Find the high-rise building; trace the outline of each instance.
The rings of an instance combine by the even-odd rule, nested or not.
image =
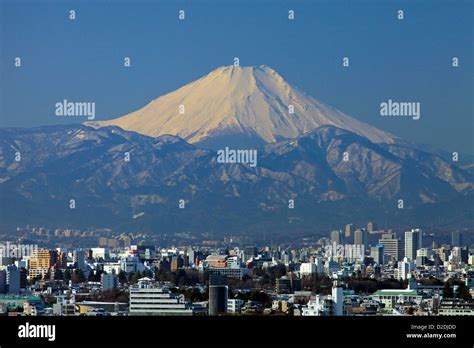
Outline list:
[[[342,316],[343,314],[344,301],[343,296],[343,289],[337,280],[333,282],[332,293],[331,300],[332,298],[332,314],[336,316]]]
[[[371,248],[371,256],[374,260],[374,262],[380,265],[384,263],[384,245],[382,244],[377,244],[376,246],[372,247]]]
[[[349,241],[350,240],[351,240],[353,232],[354,232],[354,226],[351,222],[351,224],[346,224],[345,229],[345,240]]]
[[[367,233],[365,229],[358,229],[354,231],[354,244],[359,246],[362,245],[364,246],[364,250],[368,249],[367,248]]]
[[[26,289],[28,285],[28,281],[27,279],[28,273],[27,269],[22,267],[21,269],[20,267],[20,289]]]
[[[368,222],[367,227],[367,229],[368,233],[372,233],[378,230],[377,224],[374,222]]]
[[[330,232],[330,236],[331,244],[335,244],[334,243],[337,245],[344,244],[343,235],[342,231],[338,230],[334,230]]]
[[[416,260],[416,251],[422,247],[422,231],[419,229],[413,229],[410,231],[406,231],[405,234],[405,257],[412,261]]]
[[[316,266],[316,273],[320,274],[324,273],[324,262],[322,258],[321,257],[317,257],[313,259]]]
[[[174,272],[183,267],[184,263],[184,261],[182,257],[177,255],[173,255],[175,256],[172,256],[171,263],[170,268],[171,266],[171,271]]]
[[[118,278],[116,275],[114,270],[111,271],[113,272],[107,273],[102,273],[101,278],[101,283],[102,291],[106,291],[111,290],[117,288],[118,284]]]
[[[0,269],[0,293],[2,294],[7,292],[6,277],[6,270],[2,269]]]
[[[418,239],[419,248],[422,248],[423,246],[423,233],[421,229],[412,229],[412,232],[417,232],[418,234],[418,238],[419,240]]]
[[[186,267],[190,267],[194,266],[195,258],[195,251],[191,248],[190,248],[186,250],[186,260],[185,265]]]
[[[9,265],[5,267],[6,273],[6,282],[7,292],[10,293],[15,294],[20,293],[20,285],[21,273],[19,269],[14,265]]]
[[[384,254],[385,256],[389,256],[392,260],[396,261],[400,261],[402,259],[403,255],[403,249],[402,242],[400,239],[396,238],[396,235],[392,233],[388,234],[384,234],[382,235],[382,239],[379,239],[379,244],[384,245]]]
[[[84,251],[80,250],[74,250],[73,255],[73,260],[74,266],[76,269],[83,270],[85,269],[85,255]]]
[[[421,248],[417,250],[416,261],[416,265],[418,266],[422,266],[426,264],[431,257],[432,255],[432,249],[430,248]]]
[[[248,246],[244,248],[244,261],[247,261],[252,258],[256,256],[257,256],[257,248],[254,246]]]
[[[56,253],[54,250],[42,249],[38,249],[31,255],[29,263],[29,277],[35,277],[41,275],[42,277],[55,265],[56,261]]]
[[[464,243],[463,238],[463,234],[461,231],[457,230],[452,232],[452,238],[451,245],[454,247],[462,247]]]
[[[398,279],[402,279],[404,280],[409,278],[412,270],[413,268],[411,261],[406,257],[403,260],[403,261],[398,262]]]
[[[67,254],[64,252],[57,252],[56,250],[56,262],[54,266],[59,269],[66,269],[67,267]]]

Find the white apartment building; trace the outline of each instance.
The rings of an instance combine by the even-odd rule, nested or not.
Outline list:
[[[240,299],[228,299],[227,304],[227,313],[236,314],[240,313],[241,311],[241,309],[244,303],[244,301]]]
[[[174,316],[187,315],[192,315],[193,313],[192,305],[186,302],[183,295],[172,293],[166,288],[155,287],[150,278],[143,278],[139,280],[138,285],[130,288],[129,292],[130,296],[129,301],[129,315],[170,315]]]

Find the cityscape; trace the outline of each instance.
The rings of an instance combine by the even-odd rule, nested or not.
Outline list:
[[[161,344],[265,346],[331,343],[331,347],[388,344],[472,345],[472,324],[474,320],[474,146],[473,99],[474,91],[472,1],[286,0],[258,1],[216,0],[28,1],[0,0],[0,348],[50,343],[79,347]]]
[[[379,229],[376,223],[370,222],[363,227],[346,224],[343,229],[330,231],[327,235],[317,240],[306,239],[297,247],[286,245],[238,245],[231,239],[201,241],[177,246],[153,244],[143,236],[122,234],[113,238],[99,237],[92,231],[65,230],[27,226],[17,228],[18,239],[2,242],[0,265],[0,311],[5,316],[177,316],[212,315],[231,316],[240,315],[319,316],[427,316],[474,315],[474,255],[464,241],[464,233],[458,230],[452,231],[450,241],[446,243],[426,242],[427,234],[417,228],[401,232]],[[91,247],[65,246],[64,240],[74,237],[87,240]],[[45,247],[39,240],[56,239],[56,247]]]

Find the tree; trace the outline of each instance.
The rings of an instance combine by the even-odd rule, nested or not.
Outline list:
[[[143,273],[143,275],[144,277],[153,278],[153,272],[151,270],[147,269],[145,269]]]
[[[452,288],[449,282],[446,282],[443,291],[443,298],[454,298],[454,293]]]
[[[38,275],[36,276],[31,279],[30,278],[30,283],[33,284],[34,284],[42,279],[42,276],[40,275]]]
[[[456,291],[455,297],[470,302],[472,301],[472,297],[468,289],[465,284],[461,283],[458,287]]]
[[[55,280],[59,280],[63,279],[63,274],[61,270],[59,269],[55,269],[54,274],[54,278]]]
[[[122,270],[121,270],[118,276],[118,279],[121,284],[124,284],[126,282],[127,278],[126,273]]]
[[[78,275],[76,271],[73,271],[72,275],[71,276],[71,281],[74,285],[75,284],[79,283],[79,279]]]
[[[132,282],[135,283],[137,283],[139,279],[143,277],[140,271],[139,271],[135,273],[134,273],[132,278]]]
[[[72,275],[71,277],[71,281],[75,284],[80,283],[85,281],[85,277],[83,271],[81,270],[74,270]]]
[[[96,281],[95,273],[94,270],[91,270],[89,273],[88,277],[88,281],[94,282],[95,281]]]
[[[198,302],[206,300],[206,299],[203,293],[197,288],[193,288],[185,291],[185,298],[189,299],[192,302]]]
[[[83,271],[79,269],[78,271],[77,269],[77,271],[79,282],[84,282],[85,280],[85,276]]]

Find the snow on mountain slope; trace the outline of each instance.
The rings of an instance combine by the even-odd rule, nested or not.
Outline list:
[[[113,125],[150,136],[169,134],[176,135],[191,143],[205,143],[214,138],[219,138],[224,145],[232,137],[244,143],[268,143],[296,137],[319,126],[330,125],[351,131],[376,143],[393,143],[398,139],[393,135],[361,122],[307,95],[284,80],[279,74],[269,67],[263,65],[258,67],[238,67],[232,66],[220,67],[200,79],[190,83],[177,90],[156,99],[137,111],[112,120],[86,123],[95,127]]]

